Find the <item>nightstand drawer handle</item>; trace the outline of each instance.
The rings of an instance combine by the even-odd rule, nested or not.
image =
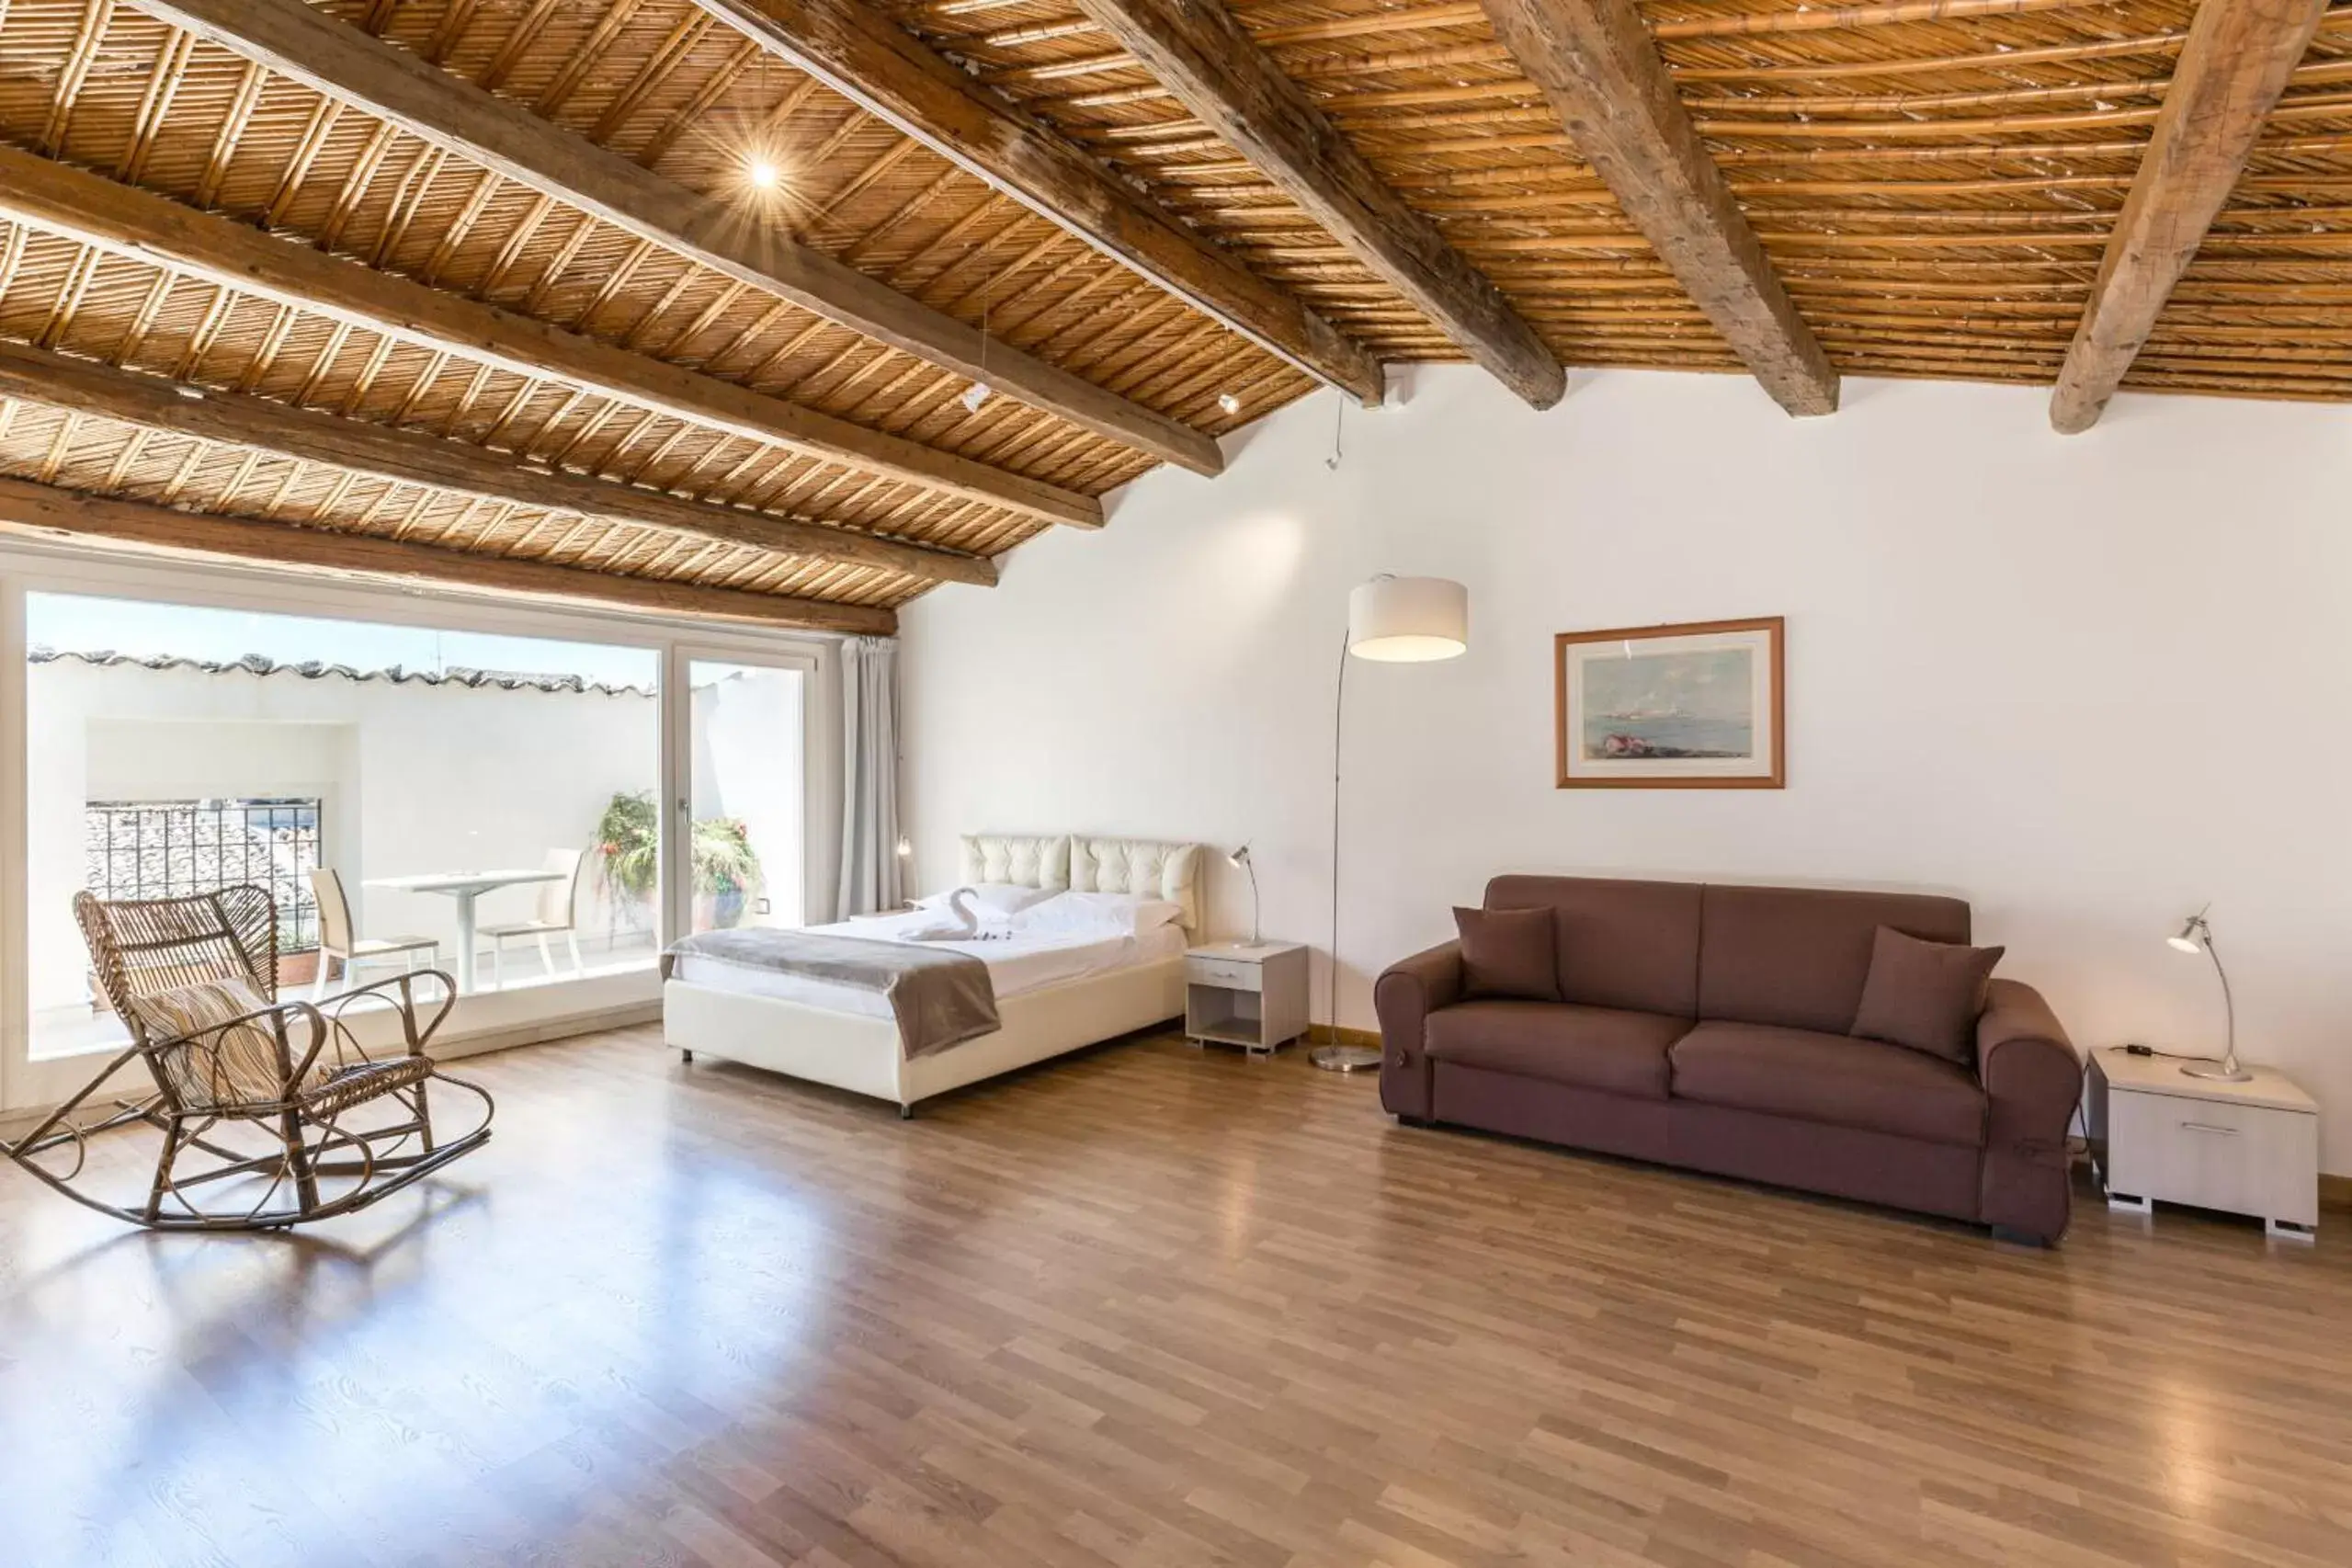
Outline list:
[[[2231,1136],[2237,1135],[2239,1129],[2216,1124],[2184,1120],[2178,1124],[2181,1130],[2196,1132]]]

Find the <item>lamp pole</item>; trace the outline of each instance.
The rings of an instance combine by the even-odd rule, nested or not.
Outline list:
[[[1327,1017],[1333,1041],[1310,1052],[1311,1064],[1329,1071],[1354,1072],[1379,1067],[1382,1053],[1374,1048],[1340,1042],[1336,999],[1340,970],[1338,940],[1340,899],[1342,777],[1345,687],[1354,633],[1352,626],[1343,633],[1335,688],[1334,718],[1334,802],[1332,813],[1332,858],[1327,985]]]
[[[1351,657],[1387,663],[1422,663],[1452,658],[1466,652],[1469,633],[1468,591],[1460,583],[1442,578],[1394,576],[1384,573],[1356,587],[1349,596],[1347,622],[1335,686],[1330,940],[1327,988],[1328,1024],[1335,1041],[1310,1052],[1312,1064],[1330,1071],[1353,1072],[1380,1067],[1383,1053],[1377,1048],[1337,1043],[1339,1022],[1337,1001],[1340,971],[1339,926],[1346,675]]]

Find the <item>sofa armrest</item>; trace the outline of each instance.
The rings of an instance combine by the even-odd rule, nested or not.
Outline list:
[[[1987,1099],[1987,1134],[1979,1216],[1984,1222],[2052,1241],[2063,1232],[2070,1213],[2072,1188],[2067,1131],[2082,1096],[2084,1064],[2050,1006],[2035,989],[2019,982],[1995,979],[1988,986],[1987,1004],[1977,1027],[1977,1073]]]
[[[1457,939],[1428,949],[1390,966],[1376,981],[1374,998],[1382,1038],[1381,1094],[1383,1106],[1392,1114],[1414,1119],[1427,1119],[1431,1114],[1431,1080],[1426,1051],[1426,1021],[1428,1014],[1460,1000],[1464,986],[1460,944]]]

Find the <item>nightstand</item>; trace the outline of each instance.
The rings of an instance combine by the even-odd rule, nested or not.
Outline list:
[[[1211,1041],[1242,1047],[1253,1053],[1269,1052],[1308,1031],[1309,962],[1307,948],[1300,944],[1225,942],[1194,946],[1184,955],[1187,986],[1186,1035],[1197,1045]]]
[[[2311,1096],[2276,1070],[2254,1067],[2250,1082],[2232,1083],[2187,1076],[2178,1058],[2133,1056],[2119,1047],[2095,1051],[2088,1078],[2087,1130],[2094,1159],[2111,1208],[2148,1213],[2158,1199],[2259,1217],[2270,1234],[2309,1239],[2317,1225],[2318,1105]]]

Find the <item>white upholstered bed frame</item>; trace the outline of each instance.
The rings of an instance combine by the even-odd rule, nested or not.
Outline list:
[[[664,985],[664,1039],[688,1057],[704,1053],[896,1103],[906,1117],[921,1100],[1175,1017],[1184,1012],[1183,959],[1178,955],[1039,988],[999,1002],[999,1030],[910,1062],[904,1057],[894,1022],[781,999],[722,991],[672,979]],[[1176,903],[1188,939],[1200,932],[1202,852],[1198,845],[1116,838],[978,835],[963,838],[961,882],[1008,882],[1029,887],[1142,893]]]

